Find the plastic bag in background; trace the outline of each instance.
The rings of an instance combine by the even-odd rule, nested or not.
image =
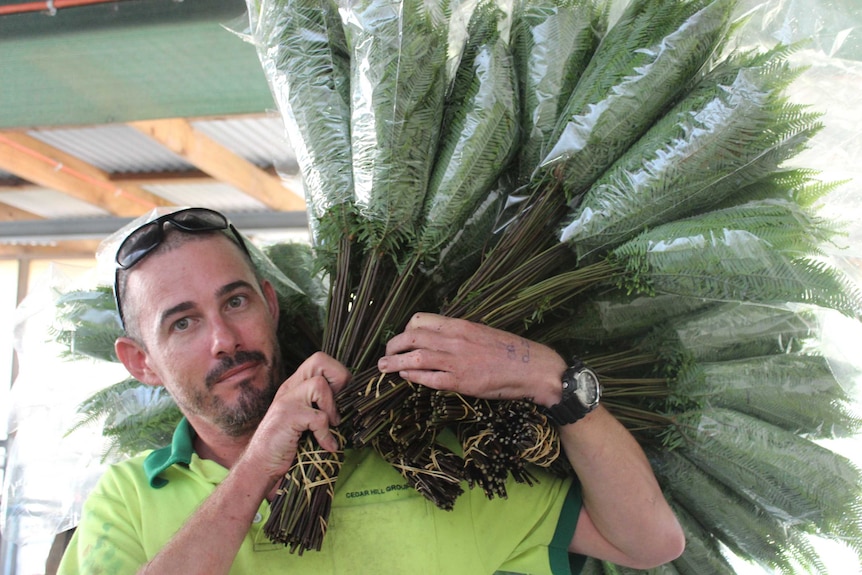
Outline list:
[[[87,426],[70,435],[65,435],[80,418],[76,407],[95,391],[124,378],[125,371],[122,365],[88,359],[73,361],[61,359],[62,346],[52,341],[50,329],[55,319],[55,301],[58,294],[74,285],[70,275],[81,268],[53,264],[49,278],[31,292],[19,306],[14,317],[15,345],[19,361],[19,374],[11,390],[8,457],[0,514],[2,532],[3,556],[17,563],[12,572],[29,573],[42,572],[52,542],[56,534],[75,526],[80,516],[82,502],[104,469],[101,459],[105,447],[100,425]]]
[[[862,152],[862,108],[858,104],[859,94],[862,90],[862,6],[854,0],[743,0],[742,7],[749,10],[749,20],[739,36],[744,46],[802,43],[800,48],[791,58],[792,63],[808,67],[787,91],[794,102],[811,105],[813,109],[824,114],[822,120],[824,127],[811,142],[810,146],[793,160],[794,165],[821,171],[819,178],[825,182],[846,181],[825,198],[819,212],[822,217],[846,223],[848,235],[843,245],[823,247],[843,269],[860,284],[862,275],[858,262],[862,248],[862,167],[859,162]]]
[[[826,196],[817,207],[819,216],[842,224],[847,236],[841,244],[821,246],[825,253],[858,284],[862,284],[862,167],[862,107],[858,103],[862,87],[862,6],[854,0],[744,0],[740,5],[748,11],[749,21],[740,33],[741,46],[801,43],[801,48],[790,58],[793,63],[808,68],[789,86],[788,93],[793,101],[808,105],[822,114],[823,129],[812,139],[808,148],[793,159],[793,165],[821,171],[818,178],[825,182],[845,182]],[[833,371],[845,389],[862,399],[858,382],[860,367],[858,343],[861,327],[858,322],[824,310],[821,314],[823,353],[829,358]]]

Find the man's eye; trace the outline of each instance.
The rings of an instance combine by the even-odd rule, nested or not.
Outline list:
[[[242,306],[246,297],[237,295],[232,297],[228,301],[228,306],[235,308]]]
[[[173,323],[173,327],[174,331],[183,331],[189,328],[190,323],[188,318],[182,318]]]

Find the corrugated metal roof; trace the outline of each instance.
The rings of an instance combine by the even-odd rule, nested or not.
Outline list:
[[[236,154],[261,167],[273,166],[288,173],[296,173],[298,169],[294,152],[288,141],[281,118],[274,115],[255,117],[244,117],[214,120],[196,121],[192,123],[193,127]]]
[[[268,209],[264,204],[233,187],[227,184],[216,182],[203,184],[149,185],[143,186],[146,190],[156,194],[179,206],[200,206],[224,212],[264,211]]]
[[[57,129],[48,129],[28,132],[31,136],[95,166],[109,174],[189,171],[195,168],[182,158],[136,130],[126,125],[119,124],[79,128]]]
[[[48,189],[41,188],[35,189],[32,188],[20,191],[4,191],[3,196],[3,203],[45,218],[89,217],[111,215],[108,211],[97,206],[77,199],[67,194]]]
[[[29,135],[97,167],[110,174],[125,174],[191,171],[196,169],[182,158],[133,128],[122,124],[114,124],[75,128],[45,129],[30,131]],[[276,167],[280,171],[292,174],[298,172],[295,155],[285,135],[281,118],[274,116],[248,117],[196,121],[192,123],[194,128],[241,157],[262,168]],[[11,174],[5,178],[0,172],[0,179],[12,179]]]

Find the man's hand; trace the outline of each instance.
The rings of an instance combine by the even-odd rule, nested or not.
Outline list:
[[[563,359],[550,348],[509,333],[472,322],[426,313],[417,313],[411,319],[402,333],[392,338],[386,346],[386,355],[378,361],[378,368],[384,373],[397,373],[406,380],[440,390],[454,391],[473,397],[488,399],[530,399],[539,404],[549,406],[558,402],[561,397],[561,377],[567,366]]]
[[[584,506],[580,514],[570,551],[644,569],[672,560],[682,552],[684,536],[657,483],[647,460],[635,439],[606,409],[600,407],[579,422],[559,428],[561,440],[568,459],[581,481]],[[404,332],[388,341],[385,356],[378,361],[378,368],[385,373],[398,372],[404,379],[436,389],[456,391],[470,396],[489,399],[529,399],[548,407],[559,402],[562,394],[561,377],[567,366],[565,361],[548,347],[505,332],[467,321],[421,313],[413,316]]]
[[[329,428],[340,423],[334,396],[350,380],[350,372],[341,364],[321,351],[309,357],[280,387],[269,410],[256,431],[243,457],[252,461],[261,474],[274,478],[281,478],[293,463],[301,436],[306,431],[311,431],[321,447],[331,452],[338,450],[338,443]]]

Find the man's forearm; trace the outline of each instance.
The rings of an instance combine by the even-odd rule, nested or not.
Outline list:
[[[617,562],[641,568],[665,562],[675,557],[681,551],[682,535],[675,517],[665,500],[648,461],[633,436],[602,406],[577,423],[561,427],[560,432],[565,451],[582,484],[584,507],[599,534],[621,554]]]
[[[168,543],[152,560],[141,568],[137,573],[146,575],[173,573],[216,575],[228,573],[263,499],[271,487],[270,481],[250,464],[241,460],[231,470],[227,477],[205,501]]]

